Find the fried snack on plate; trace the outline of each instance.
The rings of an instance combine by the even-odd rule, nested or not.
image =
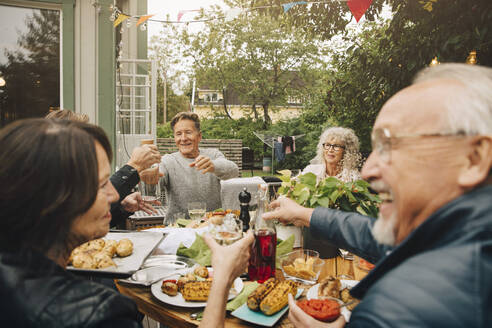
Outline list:
[[[202,278],[208,278],[209,274],[209,273],[207,268],[203,266],[199,266],[194,270],[194,274]]]
[[[284,271],[289,275],[309,280],[316,277],[316,272],[314,272],[314,266],[315,258],[309,256],[306,260],[303,258],[296,258],[292,264],[287,265],[283,266]]]
[[[110,257],[111,258],[115,256],[116,254],[117,249],[116,244],[108,244],[110,245],[105,245],[105,246],[100,252],[104,253]]]
[[[210,293],[212,282],[208,281],[194,281],[185,283],[181,292],[183,297],[187,301],[195,301],[202,302],[207,301],[208,297]]]
[[[96,266],[98,269],[103,268],[114,266],[116,266],[111,257],[107,254],[101,251],[101,252],[94,254],[93,259],[96,263]]]
[[[110,257],[114,257],[116,255],[116,251],[118,242],[115,240],[105,240],[105,244],[102,250],[104,252],[110,256]]]
[[[279,311],[288,304],[288,293],[293,294],[294,298],[297,293],[297,285],[294,281],[288,280],[284,280],[275,286],[275,288],[261,301],[260,306],[260,310],[266,315],[273,315]]]
[[[97,264],[93,257],[87,253],[83,252],[73,255],[73,259],[72,263],[75,268],[90,269],[95,269],[97,266]]]
[[[125,238],[123,239],[122,239],[117,243],[116,252],[119,257],[125,257],[131,255],[133,251],[133,244],[129,239]]]
[[[178,292],[178,286],[176,280],[164,280],[162,283],[161,288],[162,292],[170,296],[176,296]]]
[[[278,283],[278,281],[274,278],[269,278],[269,279],[264,282],[264,283],[259,285],[248,297],[247,301],[247,305],[251,310],[255,311],[259,310],[259,306],[261,302],[275,287]]]
[[[87,250],[92,250],[99,251],[104,247],[105,243],[106,242],[102,239],[94,239],[96,240],[92,240],[88,242],[87,243]]]
[[[215,225],[222,225],[224,220],[225,216],[221,215],[213,215],[209,218],[209,222],[210,222]]]
[[[332,276],[330,276],[321,281],[318,290],[318,296],[331,297],[335,298],[339,298],[341,286],[341,284],[340,280]]]
[[[349,290],[350,289],[346,288],[340,291],[340,297],[343,302],[346,303],[353,301],[355,301],[355,302],[351,304],[346,306],[348,310],[352,311],[360,302],[360,301],[354,298],[350,295]]]
[[[183,288],[186,283],[196,281],[196,278],[194,274],[190,273],[188,274],[180,277],[177,282],[179,291],[180,290],[181,292]]]

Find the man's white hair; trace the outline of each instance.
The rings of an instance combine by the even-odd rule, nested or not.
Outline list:
[[[448,99],[445,100],[445,105],[448,110],[448,125],[451,133],[463,133],[467,135],[492,135],[492,68],[475,65],[449,63],[423,69],[414,79],[413,84],[435,80],[452,80],[456,81],[462,85],[462,91],[450,94]]]

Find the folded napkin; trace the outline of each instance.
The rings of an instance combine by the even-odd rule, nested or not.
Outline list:
[[[211,250],[207,245],[204,240],[200,235],[196,234],[195,240],[191,246],[187,247],[181,243],[176,251],[176,255],[182,256],[194,259],[198,263],[203,266],[211,266]]]
[[[287,239],[277,244],[276,253],[276,267],[277,269],[281,269],[281,267],[280,258],[284,255],[288,253],[293,251],[293,246],[295,241],[295,237],[294,235],[290,235]]]
[[[259,285],[260,284],[255,281],[253,282],[249,282],[245,284],[242,291],[232,300],[227,303],[226,310],[229,311],[234,311],[245,303],[246,303],[248,297]]]
[[[182,245],[189,247],[192,245],[196,238],[197,234],[202,234],[208,230],[208,227],[196,228],[197,229],[185,228],[168,227],[164,228],[151,228],[146,231],[154,231],[163,233],[168,235],[165,238],[156,249],[156,253],[161,254],[176,254],[178,247]]]

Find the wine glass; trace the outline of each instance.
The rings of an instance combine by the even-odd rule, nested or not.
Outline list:
[[[339,248],[340,254],[341,252],[341,257],[346,260],[354,260],[354,255],[348,251],[343,249]]]
[[[206,213],[206,203],[204,202],[190,202],[187,207],[188,209],[188,213],[189,215],[192,220],[200,221],[201,222]]]
[[[209,225],[209,232],[213,238],[218,244],[223,245],[229,245],[233,243],[242,238],[243,234],[242,230],[243,226],[242,221],[235,215],[230,213],[222,217],[218,216],[210,218]]]

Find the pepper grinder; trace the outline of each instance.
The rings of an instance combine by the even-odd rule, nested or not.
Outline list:
[[[243,232],[245,232],[250,229],[250,220],[249,207],[249,203],[251,199],[251,194],[248,192],[246,186],[242,189],[244,190],[239,193],[240,209],[240,214],[239,219],[242,221],[243,225]]]

